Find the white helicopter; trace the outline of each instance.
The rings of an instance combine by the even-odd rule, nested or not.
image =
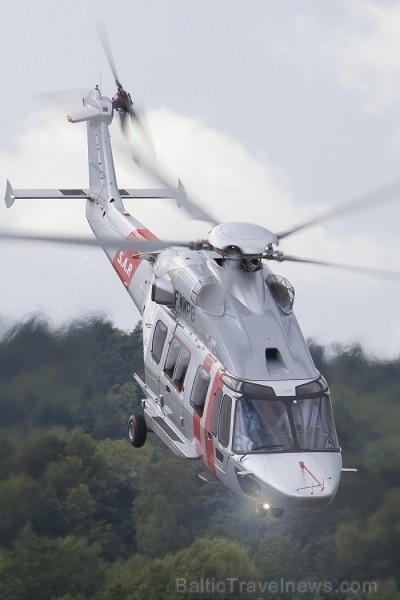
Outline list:
[[[118,189],[115,173],[109,131],[115,113],[120,114],[123,130],[129,116],[140,124],[130,96],[120,83],[107,41],[102,38],[117,86],[117,94],[111,99],[103,95],[97,85],[84,100],[82,109],[67,116],[70,123],[87,122],[89,189],[14,190],[8,181],[5,199],[8,208],[18,198],[86,198],[86,217],[97,239],[1,234],[5,238],[102,246],[117,275],[142,316],[145,377],[134,376],[143,393],[142,412],[129,417],[128,432],[130,443],[137,449],[145,443],[148,431],[155,432],[174,453],[187,459],[201,460],[206,467],[199,477],[208,482],[219,480],[233,491],[254,502],[259,516],[280,516],[287,507],[324,507],[334,498],[342,470],[341,451],[336,433],[328,385],[314,365],[293,310],[294,289],[286,279],[273,273],[267,263],[271,261],[290,261],[320,264],[382,275],[386,272],[298,258],[284,254],[277,249],[280,239],[339,213],[364,207],[366,203],[360,200],[280,233],[276,234],[259,225],[233,222],[217,225],[207,213],[188,199],[181,183],[174,189]],[[214,223],[206,240],[191,242],[159,240],[125,209],[123,199],[153,197],[174,198],[195,217]],[[146,169],[161,183],[166,183],[156,170],[147,164]],[[398,187],[387,191],[387,197],[398,191]],[[399,274],[385,273],[398,278]]]

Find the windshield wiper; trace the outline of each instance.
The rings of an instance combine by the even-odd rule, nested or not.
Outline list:
[[[258,453],[258,451],[275,449],[276,448],[280,448],[285,447],[285,444],[273,444],[269,445],[266,445],[258,446],[249,450],[242,455],[238,461],[242,462],[243,458],[249,454],[254,453]]]

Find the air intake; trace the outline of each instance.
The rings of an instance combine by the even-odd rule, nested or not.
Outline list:
[[[288,371],[284,362],[282,358],[281,354],[277,348],[266,348],[265,353],[267,370],[269,375],[272,379],[279,379],[283,375],[287,375]]]

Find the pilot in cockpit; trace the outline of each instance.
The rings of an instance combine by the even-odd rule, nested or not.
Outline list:
[[[236,411],[235,438],[234,443],[235,450],[239,452],[246,452],[268,444],[274,444],[275,442],[273,435],[269,427],[264,421],[251,399],[243,397],[238,400]]]

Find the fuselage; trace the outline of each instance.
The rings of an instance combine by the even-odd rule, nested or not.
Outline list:
[[[112,119],[111,102],[96,89],[87,97],[83,110],[69,120],[87,121],[90,183],[86,212],[89,223],[96,236],[121,239],[121,250],[103,248],[121,281],[142,316],[145,369],[145,381],[137,378],[146,397],[143,403],[145,417],[149,427],[161,437],[171,450],[184,457],[203,460],[210,478],[217,478],[234,491],[259,503],[281,508],[292,506],[322,506],[332,499],[338,487],[341,469],[341,457],[334,424],[328,388],[314,365],[292,308],[293,301],[286,281],[274,275],[266,265],[251,272],[234,268],[216,252],[170,248],[156,255],[143,255],[123,248],[123,239],[153,239],[154,235],[125,210],[116,181],[108,129]]]
[[[249,275],[245,295],[241,287],[237,297],[234,289],[226,289],[223,278],[218,279],[218,270],[222,269],[213,253],[172,250],[161,254],[154,265],[153,288],[157,286],[157,278],[171,279],[171,304],[167,306],[153,301],[149,292],[143,315],[146,384],[158,400],[149,403],[157,418],[166,418],[170,426],[183,441],[171,444],[164,434],[164,441],[174,450],[188,457],[188,442],[192,451],[191,457],[202,459],[211,473],[237,493],[261,503],[281,508],[298,505],[322,506],[332,499],[338,487],[341,469],[341,459],[327,386],[314,366],[292,310],[282,312],[265,282],[272,276],[268,267]],[[264,303],[260,302],[259,275],[264,280]],[[253,293],[259,299],[252,305]]]

